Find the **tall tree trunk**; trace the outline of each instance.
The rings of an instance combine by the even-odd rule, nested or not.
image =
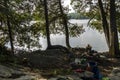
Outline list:
[[[69,37],[69,32],[67,23],[67,19],[66,15],[65,15],[62,7],[61,0],[59,0],[59,3],[60,11],[62,15],[64,25],[65,29],[66,42],[66,46],[69,48],[70,48]]]
[[[103,4],[101,0],[98,0],[98,2],[100,10],[102,21],[102,25],[105,36],[108,47],[109,49],[110,47],[110,42],[109,31],[109,27],[106,16],[103,6]]]
[[[110,38],[111,36],[110,40],[110,44],[111,42],[110,47],[110,51],[111,55],[115,56],[113,55],[117,56],[120,55],[119,52],[119,47],[118,34],[116,23],[116,11],[115,4],[115,0],[110,0],[110,30],[111,34]]]
[[[50,37],[49,25],[48,12],[47,0],[44,0],[44,8],[45,14],[46,26],[46,32],[47,40],[48,48],[51,46]]]
[[[13,42],[12,33],[10,21],[9,16],[7,13],[6,16],[7,20],[6,23],[7,21],[8,33],[10,41],[11,48],[12,54],[13,56],[14,54],[14,49]],[[7,9],[8,7],[7,3],[9,3],[5,0],[4,0],[4,4]],[[9,12],[9,11],[8,10],[8,12]]]
[[[13,41],[11,28],[9,17],[7,15],[7,23],[9,35],[11,48],[12,52],[12,55],[14,55],[14,50]]]

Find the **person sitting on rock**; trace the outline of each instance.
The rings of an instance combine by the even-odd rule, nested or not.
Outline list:
[[[88,44],[86,48],[86,52],[89,53],[91,53],[92,48],[90,44]]]

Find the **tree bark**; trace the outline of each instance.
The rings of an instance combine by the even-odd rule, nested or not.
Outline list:
[[[101,15],[102,21],[102,25],[105,36],[108,47],[109,49],[110,47],[110,42],[109,31],[109,27],[106,16],[103,6],[103,4],[101,0],[98,0],[99,7]]]
[[[69,41],[69,32],[67,23],[67,19],[66,15],[65,15],[62,7],[61,0],[59,0],[59,4],[61,15],[62,13],[63,22],[65,29],[66,42],[66,46],[69,48],[71,48]]]
[[[47,0],[44,0],[44,9],[45,13],[44,11],[45,15],[46,25],[46,33],[47,39],[48,49],[51,45],[50,38],[50,36],[49,23],[48,15],[48,11]]]
[[[110,28],[111,34],[110,38],[111,36],[110,40],[110,44],[111,42],[110,47],[110,51],[111,55],[115,56],[113,55],[118,56],[120,55],[119,52],[119,47],[118,34],[116,23],[116,11],[115,4],[115,0],[110,0]]]

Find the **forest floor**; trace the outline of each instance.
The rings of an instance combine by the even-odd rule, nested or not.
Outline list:
[[[109,58],[106,60],[101,60],[100,64],[99,65],[100,70],[103,76],[109,76],[112,72],[113,69],[120,69],[120,59],[116,58]]]
[[[34,66],[35,64],[38,65],[38,63],[33,64],[33,65],[27,67],[22,65],[23,66],[16,64],[19,66],[15,66],[17,65],[12,63],[12,65],[7,63],[7,65],[5,62],[4,64],[0,64],[10,68],[15,69],[15,68],[20,70],[25,74],[29,75],[31,78],[31,76],[36,78],[34,79],[27,79],[30,80],[47,80],[48,78],[55,77],[59,75],[65,76],[66,75],[70,75],[74,74],[74,71],[71,70],[71,66],[68,64],[63,64],[63,66],[51,68],[47,63],[47,67],[49,68],[34,68]],[[118,58],[108,58],[104,52],[103,56],[104,54],[104,59],[103,57],[97,58],[93,57],[93,56],[91,57],[87,56],[86,59],[87,57],[88,61],[90,60],[94,61],[98,63],[98,66],[102,75],[103,76],[107,77],[108,76],[112,73],[113,69],[116,68],[120,69],[120,59]],[[61,54],[62,53],[55,50],[51,50],[49,51],[45,51],[46,54],[46,52],[50,54],[49,55],[55,54],[57,53]],[[85,51],[81,50],[82,51],[78,50],[73,52],[77,53],[75,54],[82,53]],[[0,76],[0,80],[11,80],[7,78],[8,79],[2,79]],[[56,58],[55,57],[52,61],[53,62],[52,66],[53,65]],[[37,59],[35,55],[34,58],[32,56],[33,61],[35,59]],[[17,80],[22,79],[20,78],[16,79],[14,80]],[[37,60],[39,63],[41,59],[38,59],[40,60]],[[43,57],[47,59],[49,58]],[[1,73],[0,71],[0,75],[1,77]],[[38,58],[40,57],[38,56],[37,56]],[[48,62],[49,64],[51,63],[49,62]],[[98,52],[97,54],[99,54]],[[64,56],[66,56],[65,54]],[[61,59],[63,59],[62,57]],[[44,61],[46,61],[45,59]],[[57,65],[56,63],[55,65]],[[50,58],[51,60],[51,57]],[[45,65],[46,67],[46,64]]]

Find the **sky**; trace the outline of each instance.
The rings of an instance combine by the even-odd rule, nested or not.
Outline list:
[[[71,5],[70,4],[71,0],[62,0],[64,1],[63,5],[65,6],[69,6],[70,11],[69,12],[69,13],[74,12],[74,11]]]

